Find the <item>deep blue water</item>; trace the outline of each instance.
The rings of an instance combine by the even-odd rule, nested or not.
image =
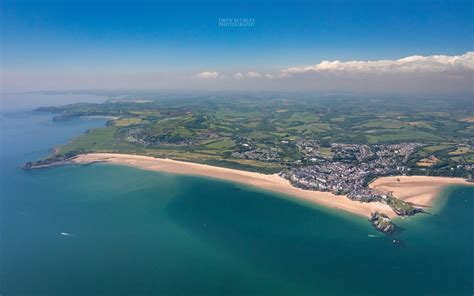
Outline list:
[[[397,222],[404,230],[395,237],[403,242],[399,245],[393,244],[393,238],[376,233],[365,219],[328,209],[295,203],[281,196],[230,183],[194,177],[178,176],[110,165],[69,166],[30,171],[20,170],[22,163],[45,156],[50,148],[82,133],[89,128],[103,126],[104,120],[79,120],[53,123],[49,114],[18,111],[1,114],[0,295],[295,295],[472,295],[474,291],[474,209],[474,188],[454,187],[447,189],[433,213]]]

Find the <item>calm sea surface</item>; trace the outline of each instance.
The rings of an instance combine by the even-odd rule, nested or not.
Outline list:
[[[103,126],[104,120],[81,120],[53,123],[49,114],[14,111],[1,114],[0,269],[0,295],[312,295],[474,295],[474,188],[453,187],[446,190],[438,205],[432,209],[433,214],[397,221],[404,230],[394,237],[384,236],[373,230],[365,219],[323,208],[304,206],[277,195],[235,184],[195,177],[177,176],[111,165],[68,166],[26,172],[19,168],[23,163],[46,155],[49,148],[64,142],[89,128]],[[400,245],[392,244],[394,238],[403,241]]]

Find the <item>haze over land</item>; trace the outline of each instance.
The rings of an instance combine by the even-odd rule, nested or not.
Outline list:
[[[472,3],[468,1],[443,2],[433,1],[399,1],[388,4],[384,1],[364,5],[357,2],[337,2],[325,1],[292,3],[261,1],[227,1],[223,3],[163,3],[151,1],[129,7],[124,2],[112,5],[107,1],[96,1],[90,10],[79,1],[60,2],[2,1],[2,93],[15,91],[107,89],[194,90],[209,91],[224,90],[319,91],[344,92],[473,95],[472,75],[474,67],[474,56],[472,44]]]
[[[196,90],[273,90],[310,91],[319,90],[328,91],[385,92],[408,93],[426,93],[433,94],[439,92],[457,95],[462,94],[473,95],[472,74],[474,67],[474,52],[468,52],[462,55],[456,56],[435,55],[431,56],[409,56],[394,60],[362,61],[322,61],[314,65],[292,67],[272,72],[261,72],[241,70],[237,72],[204,71],[197,73],[175,73],[138,71],[126,72],[107,72],[79,73],[70,71],[41,73],[37,72],[13,71],[4,72],[4,80],[5,90],[50,90],[107,88],[111,89],[115,88],[156,89],[163,88],[167,89]]]

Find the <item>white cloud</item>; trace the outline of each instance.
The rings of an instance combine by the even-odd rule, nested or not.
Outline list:
[[[360,78],[363,76],[367,78],[371,75],[396,75],[400,76],[441,74],[446,73],[450,78],[459,75],[465,76],[473,73],[474,69],[474,52],[468,52],[462,55],[451,56],[445,55],[440,55],[422,56],[418,55],[410,56],[394,60],[350,61],[342,62],[338,60],[332,61],[323,61],[318,64],[306,66],[292,67],[275,72],[268,73],[264,73],[253,71],[243,72],[239,72],[229,75],[223,75],[216,72],[205,71],[196,75],[201,79],[210,79],[219,78],[223,80],[230,78],[234,80],[245,80],[265,78],[266,80],[285,79],[300,77],[303,79],[314,77],[318,74],[323,74],[327,77],[340,78]],[[301,77],[304,75],[309,77]]]
[[[232,75],[233,78],[239,80],[245,78],[251,79],[260,78],[265,76],[257,72],[251,71],[250,71],[243,74],[240,72],[238,72]]]
[[[197,78],[202,79],[214,79],[218,77],[219,75],[219,73],[214,71],[215,72],[207,71],[203,71],[205,72],[198,73],[196,76]]]
[[[359,61],[349,61],[345,62],[337,61],[323,61],[316,65],[297,67],[292,67],[281,71],[283,77],[294,74],[309,73],[313,72],[320,73],[326,72],[339,73],[363,73],[368,74],[391,73],[430,73],[453,72],[465,72],[474,70],[474,52],[467,52],[466,54],[455,56],[440,55],[424,56],[411,56],[395,60]]]
[[[245,76],[249,78],[260,78],[263,76],[260,73],[251,71],[249,72],[247,72]]]
[[[240,79],[244,78],[244,75],[242,73],[238,72],[239,73],[235,73],[234,75],[231,76],[236,79]]]
[[[468,52],[462,55],[454,56],[441,55],[423,56],[411,56],[394,60],[356,61],[324,61],[314,65],[297,67],[265,72],[260,69],[252,69],[255,71],[226,72],[206,71],[198,73],[194,72],[95,71],[6,71],[2,69],[1,73],[2,91],[73,89],[127,88],[134,89],[177,89],[234,90],[238,89],[253,90],[322,90],[326,91],[394,92],[429,93],[466,94],[474,96],[474,52]]]

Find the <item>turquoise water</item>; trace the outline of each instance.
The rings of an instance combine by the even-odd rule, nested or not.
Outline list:
[[[50,147],[65,141],[89,128],[104,125],[103,120],[81,120],[53,123],[49,115],[26,112],[15,112],[2,115],[0,239],[0,295],[293,295],[472,295],[474,291],[474,228],[472,224],[474,212],[474,188],[456,187],[448,189],[437,206],[432,209],[433,214],[397,221],[404,230],[392,238],[375,232],[365,219],[323,208],[303,206],[276,195],[235,184],[194,177],[178,176],[110,165],[71,166],[24,172],[20,167],[22,163],[45,155]],[[394,238],[402,240],[400,245],[392,244]]]

